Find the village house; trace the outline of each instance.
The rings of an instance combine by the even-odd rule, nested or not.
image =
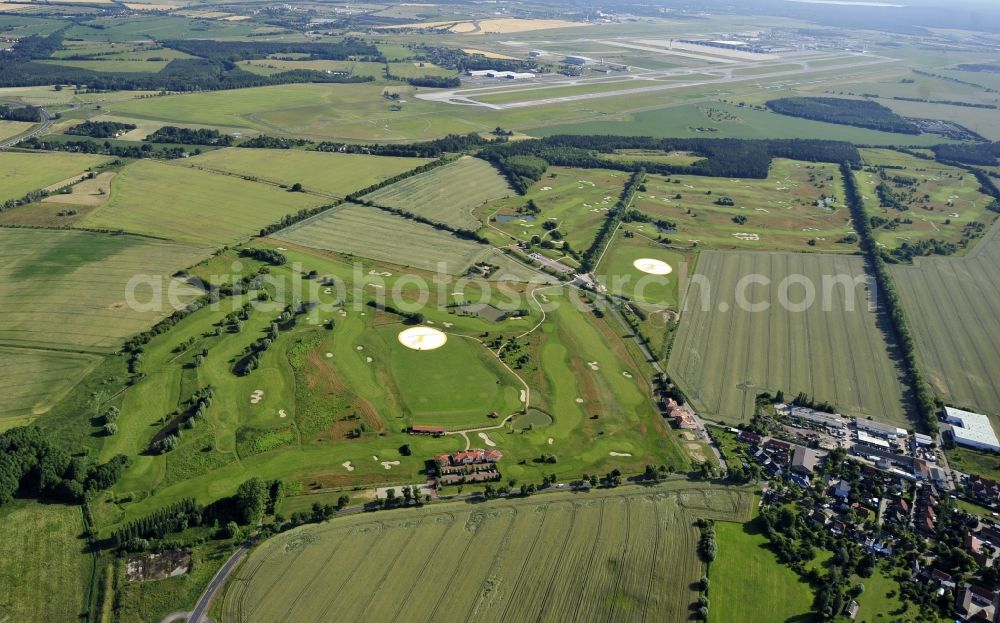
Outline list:
[[[997,614],[1000,609],[1000,594],[975,585],[971,585],[961,588],[957,596],[956,613],[965,621],[979,621],[996,622]]]

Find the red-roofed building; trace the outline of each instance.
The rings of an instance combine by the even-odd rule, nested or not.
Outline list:
[[[488,463],[497,463],[502,457],[502,453],[494,449],[488,450],[474,449],[466,451],[460,451],[450,455],[444,454],[436,456],[435,459],[438,464],[445,467],[450,466],[460,466],[481,464]]]

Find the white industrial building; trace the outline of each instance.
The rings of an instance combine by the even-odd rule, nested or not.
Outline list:
[[[856,421],[856,426],[859,431],[863,430],[869,433],[883,437],[890,438],[900,438],[908,436],[908,430],[893,426],[879,423],[874,421],[858,418]]]
[[[891,447],[889,442],[883,439],[870,434],[864,430],[859,429],[856,434],[858,443],[867,446],[880,449],[885,451],[889,451]]]
[[[952,425],[952,434],[957,444],[978,449],[1000,452],[1000,443],[987,416],[950,407],[945,407],[946,421]]]
[[[529,79],[535,77],[535,73],[506,71],[490,70],[475,70],[467,72],[467,75],[475,77],[501,78],[510,79]]]

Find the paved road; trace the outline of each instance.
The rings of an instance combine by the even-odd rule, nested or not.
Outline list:
[[[0,142],[0,149],[6,149],[13,146],[22,141],[40,134],[46,131],[52,124],[54,117],[43,108],[39,108],[43,118],[41,123],[27,132],[23,133]]]
[[[218,572],[203,593],[188,619],[188,623],[201,623],[205,613],[218,591],[225,583],[229,575],[244,555],[249,551],[250,547],[248,544],[243,544],[236,550]]]

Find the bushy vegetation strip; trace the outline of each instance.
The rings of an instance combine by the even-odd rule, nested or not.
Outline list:
[[[859,236],[861,249],[877,284],[879,301],[885,307],[893,336],[901,351],[906,378],[913,393],[913,398],[918,411],[919,423],[924,430],[935,433],[938,428],[935,402],[918,364],[915,343],[907,323],[903,306],[890,275],[882,253],[876,242],[871,226],[864,209],[863,201],[851,168],[846,162],[841,167],[846,193],[846,201],[852,216],[852,221]]]
[[[633,174],[623,190],[616,205],[609,211],[606,219],[597,234],[593,243],[583,255],[581,263],[581,272],[589,272],[594,270],[604,250],[610,242],[614,233],[626,215],[633,198],[638,188],[645,179],[646,173],[643,168]]]

